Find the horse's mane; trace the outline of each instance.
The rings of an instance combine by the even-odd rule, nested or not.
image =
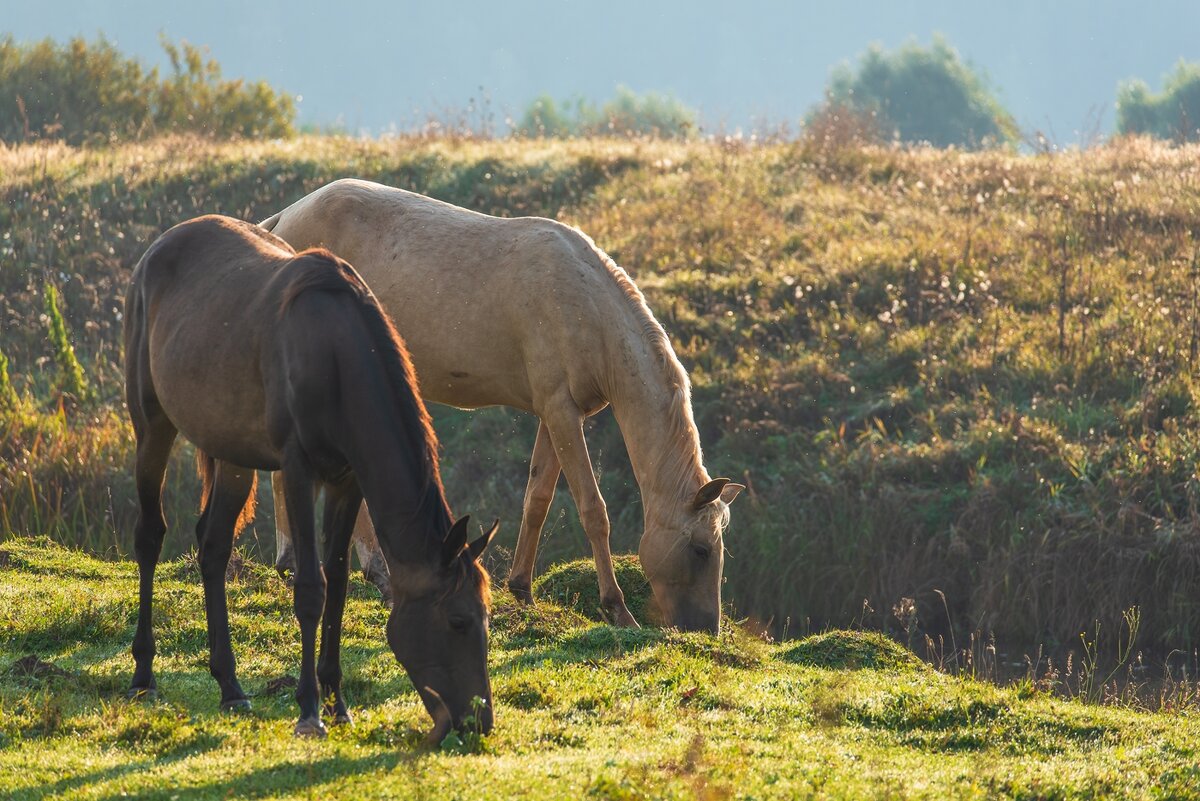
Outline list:
[[[680,445],[665,454],[657,472],[664,480],[677,483],[679,491],[671,494],[683,499],[683,489],[690,479],[698,480],[702,484],[709,479],[704,467],[700,439],[693,417],[690,394],[690,379],[678,358],[662,325],[653,315],[640,289],[626,272],[586,234],[576,229],[611,278],[624,295],[630,309],[640,324],[642,336],[657,356],[662,370],[662,376],[671,395],[669,412],[670,440]]]
[[[407,348],[394,326],[361,276],[346,262],[322,247],[297,253],[290,271],[290,280],[284,292],[279,311],[281,317],[302,293],[313,291],[349,294],[362,313],[362,319],[382,361],[399,410],[400,423],[406,430],[420,432],[422,457],[419,461],[423,494],[415,514],[419,515],[428,509],[437,516],[440,533],[444,536],[451,526],[451,513],[444,494],[438,457],[439,445],[429,414],[419,392],[419,385]],[[486,602],[488,595],[489,578],[482,567],[473,561],[475,584]],[[469,568],[460,565],[457,582],[464,581]]]

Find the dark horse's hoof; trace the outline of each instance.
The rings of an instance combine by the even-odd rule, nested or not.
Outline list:
[[[294,735],[298,737],[303,737],[324,738],[327,734],[327,730],[323,722],[318,718],[302,718],[295,724],[294,731]]]
[[[221,702],[221,712],[240,713],[248,712],[253,708],[250,700],[246,698],[238,698]]]
[[[132,687],[127,691],[126,698],[131,701],[152,701],[157,699],[157,692],[156,687],[151,686],[149,687]]]
[[[333,717],[332,724],[336,726],[346,725],[350,725],[354,722],[352,716],[347,712],[340,712]]]

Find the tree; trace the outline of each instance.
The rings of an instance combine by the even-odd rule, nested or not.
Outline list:
[[[1186,142],[1200,140],[1200,63],[1188,63],[1181,60],[1164,79],[1163,92],[1154,95],[1144,81],[1135,79],[1120,84],[1117,94],[1117,131],[1122,134],[1147,134],[1160,138]]]
[[[856,69],[844,65],[834,70],[825,104],[810,115],[810,121],[832,109],[845,109],[850,112],[873,117],[881,130],[904,142],[927,142],[936,146],[980,147],[1016,142],[1018,130],[1012,115],[1000,104],[986,76],[961,59],[958,53],[939,36],[927,49],[913,42],[889,53],[874,45],[861,57]]]
[[[0,37],[0,141],[17,142],[40,138],[63,140],[73,145],[137,139],[165,132],[193,132],[215,137],[258,136],[282,137],[292,134],[295,108],[291,97],[264,84],[224,79],[217,61],[205,58],[201,49],[184,41],[177,46],[164,38],[161,42],[172,64],[171,76],[162,80],[157,69],[145,69],[139,61],[125,56],[102,37],[92,43],[78,37],[61,46],[50,39],[27,44],[16,42],[11,35]]]
[[[623,86],[618,86],[614,97],[600,108],[578,96],[559,103],[548,95],[541,95],[530,104],[515,128],[515,133],[524,136],[563,137],[581,135],[650,135],[674,138],[686,138],[696,131],[697,113],[672,96],[653,92],[640,95]]]

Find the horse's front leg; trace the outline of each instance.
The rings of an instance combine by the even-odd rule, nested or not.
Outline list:
[[[282,472],[284,489],[296,561],[294,592],[294,608],[301,632],[301,665],[296,697],[301,711],[293,732],[299,736],[325,736],[326,730],[320,716],[320,701],[315,662],[316,632],[325,603],[326,584],[319,560],[315,530],[313,495],[313,474],[297,447],[286,452]]]
[[[639,625],[626,606],[623,593],[617,582],[613,565],[609,540],[610,526],[605,504],[597,483],[583,433],[583,417],[569,400],[549,408],[542,414],[560,464],[576,503],[580,518],[593,553],[600,593],[602,611],[614,625],[637,628]]]
[[[231,647],[226,590],[226,572],[236,534],[236,525],[256,483],[254,471],[223,462],[217,462],[211,491],[206,501],[206,508],[197,527],[200,567],[204,591],[210,658],[210,672],[221,688],[221,708],[225,710],[250,709],[250,703],[236,678],[236,661]]]
[[[326,488],[324,527],[326,546],[324,562],[327,590],[322,623],[321,648],[317,671],[326,712],[336,724],[351,723],[351,717],[341,689],[342,675],[340,659],[340,644],[349,573],[349,545],[362,504],[362,495],[355,479],[350,479],[344,486]]]

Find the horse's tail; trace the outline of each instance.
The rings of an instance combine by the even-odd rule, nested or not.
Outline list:
[[[216,472],[215,459],[203,451],[196,449],[196,462],[197,472],[202,484],[202,492],[200,504],[200,513],[204,512],[211,499]],[[256,470],[252,474],[252,483],[248,497],[234,525],[234,538],[254,519],[257,501],[257,488],[258,476]]]
[[[280,211],[258,224],[260,228],[262,228],[267,231],[273,231],[275,227],[279,222],[284,212]]]

